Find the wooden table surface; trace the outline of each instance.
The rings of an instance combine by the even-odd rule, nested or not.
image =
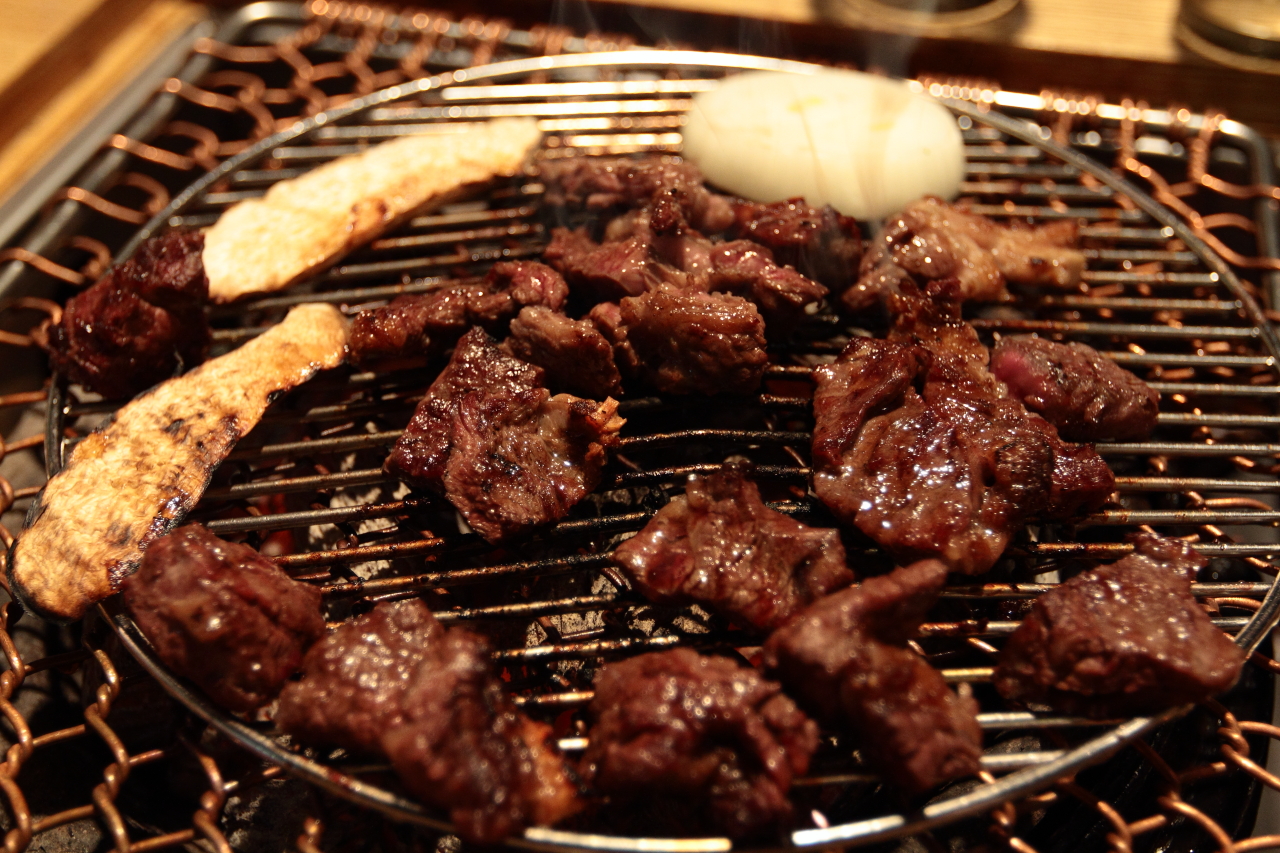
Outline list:
[[[1023,0],[1014,11],[995,22],[937,36],[905,37],[882,19],[857,12],[858,0],[631,0],[602,0],[588,8],[599,25],[632,29],[641,41],[659,41],[668,29],[677,40],[703,47],[739,49],[746,17],[759,20],[750,26],[777,29],[789,51],[799,56],[898,64],[886,70],[902,74],[937,73],[994,80],[1015,90],[1070,89],[1115,99],[1126,93],[1160,104],[1179,103],[1196,110],[1222,108],[1230,115],[1280,137],[1280,103],[1274,96],[1280,77],[1228,69],[1198,57],[1179,44],[1175,34],[1178,0]],[[196,0],[0,0],[0,201],[58,150],[59,144],[77,131],[93,110],[138,74],[167,45],[211,11]],[[565,16],[565,9],[588,5],[547,0],[500,0],[440,2],[424,4],[466,14],[505,15],[524,27]]]

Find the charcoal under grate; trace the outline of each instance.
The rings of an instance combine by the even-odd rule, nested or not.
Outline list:
[[[1121,557],[1125,532],[1150,528],[1167,535],[1197,535],[1214,577],[1193,587],[1215,612],[1214,622],[1252,649],[1274,622],[1270,562],[1280,551],[1276,472],[1280,347],[1248,289],[1179,219],[1095,163],[1108,142],[1082,134],[1065,149],[1046,139],[1011,102],[951,101],[965,138],[969,174],[961,190],[975,211],[1005,220],[1077,219],[1089,267],[1079,293],[1018,292],[1011,303],[972,307],[969,318],[985,337],[1026,332],[1089,343],[1148,380],[1162,395],[1158,432],[1151,441],[1097,445],[1116,473],[1121,503],[1067,525],[1039,525],[1023,531],[985,583],[950,586],[916,640],[949,682],[973,686],[988,744],[982,781],[955,784],[918,813],[899,813],[876,793],[875,780],[847,744],[830,737],[794,796],[815,814],[790,839],[799,846],[843,845],[902,835],[986,811],[1096,761],[1160,723],[1147,719],[1105,722],[1005,709],[988,683],[1001,638],[1015,629],[1024,602],[1049,588],[1073,559]],[[496,658],[517,701],[537,717],[556,720],[564,751],[579,754],[593,674],[602,661],[677,645],[751,656],[758,639],[699,609],[650,605],[609,562],[611,546],[643,525],[692,474],[714,471],[727,461],[748,460],[772,506],[819,526],[836,524],[809,492],[810,370],[861,330],[822,314],[788,342],[774,344],[762,394],[748,399],[627,396],[619,409],[629,422],[600,487],[564,520],[520,544],[494,549],[463,529],[446,500],[409,491],[381,471],[382,461],[435,372],[361,373],[347,367],[322,376],[278,402],[222,466],[193,516],[221,536],[248,540],[295,577],[323,586],[330,618],[341,619],[383,600],[422,595],[443,623],[473,623],[497,642]],[[655,152],[679,156],[682,119],[692,96],[736,70],[761,67],[807,74],[814,67],[780,60],[668,51],[633,51],[509,62],[454,73],[371,95],[260,143],[195,183],[139,233],[131,245],[164,228],[208,226],[228,206],[320,163],[404,133],[448,132],[459,123],[513,115],[536,117],[545,133],[539,159]],[[328,301],[350,312],[482,273],[493,261],[538,256],[552,223],[535,177],[521,176],[470,200],[418,218],[286,294],[214,310],[215,345],[231,346],[250,338],[300,302]],[[268,726],[247,724],[222,712],[159,664],[127,616],[114,611],[113,622],[132,651],[181,701],[248,748],[329,789],[403,819],[444,828],[445,824],[386,785],[382,769],[354,765],[340,754],[289,749]],[[727,839],[654,838],[532,828],[520,843],[574,849],[721,850]],[[78,403],[54,388],[46,459],[56,468],[67,453],[64,423],[113,410],[112,403]],[[850,533],[850,564],[863,575],[887,570],[888,558]]]

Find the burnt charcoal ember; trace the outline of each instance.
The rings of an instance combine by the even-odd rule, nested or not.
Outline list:
[[[568,287],[562,276],[550,267],[532,260],[496,263],[482,283],[451,285],[419,295],[399,296],[385,307],[360,312],[353,321],[350,347],[352,360],[359,365],[366,366],[399,359],[441,355],[475,324],[491,332],[498,331],[525,306],[544,306],[553,310],[561,310],[568,295]]]
[[[594,402],[563,394],[552,397],[543,384],[543,370],[502,353],[496,342],[478,327],[461,338],[449,364],[436,379],[385,463],[386,470],[412,485],[431,488],[444,494],[479,535],[493,543],[529,532],[534,526],[557,520],[596,486],[606,459],[606,448],[614,444],[623,421],[616,417],[617,401]]]
[[[936,560],[925,560],[827,596],[800,613],[770,636],[763,649],[766,673],[780,680],[791,696],[823,723],[853,733],[869,763],[889,782],[908,795],[919,795],[951,780],[978,772],[981,753],[981,731],[976,716],[979,707],[973,697],[956,694],[947,686],[941,674],[907,646],[946,581],[947,567]]]
[[[767,248],[747,240],[740,240],[718,244],[711,249],[709,262],[708,288],[713,291],[723,291],[748,298],[757,305],[771,333],[784,333],[795,327],[804,317],[809,306],[818,304],[827,294],[827,288],[789,267],[778,265]]]
[[[216,702],[232,711],[250,711],[270,701],[298,668],[308,647],[324,633],[325,624],[320,609],[320,589],[291,579],[274,564],[249,547],[219,539],[201,525],[191,523],[155,540],[147,549],[136,573],[125,579],[122,587],[126,606],[162,661],[200,686]]]
[[[1140,379],[1089,346],[1079,343],[1059,343],[1032,336],[1003,337],[992,350],[991,370],[1027,408],[1040,414],[1056,427],[1062,438],[1073,441],[1138,440],[1148,438],[1156,427],[1159,394]]]
[[[404,697],[408,721],[385,731],[381,745],[407,789],[424,801],[448,810],[459,834],[472,842],[496,842],[531,825],[552,825],[580,809],[578,790],[551,738],[551,728],[521,714],[492,669],[488,642],[464,629],[450,629],[434,639],[425,650],[423,663],[414,671]]]
[[[872,309],[909,277],[924,281],[954,278],[959,282],[959,294],[964,300],[997,301],[1007,296],[1006,282],[1067,288],[1078,285],[1085,265],[1084,255],[1075,248],[1076,232],[1074,223],[1063,221],[1032,228],[1020,228],[1001,225],[985,217],[967,212],[931,196],[908,205],[902,212],[887,219],[881,233],[871,242],[861,261],[859,280],[841,296],[844,306],[854,312]]]
[[[1100,505],[1115,486],[1113,476],[1094,450],[1064,444],[1044,420],[1028,412],[987,369],[988,354],[971,325],[958,319],[955,300],[943,282],[926,294],[911,291],[894,299],[897,322],[887,340],[854,339],[834,363],[815,370],[814,489],[840,519],[855,525],[902,563],[935,556],[955,571],[974,575],[987,571],[1002,554],[1015,531],[1037,515],[1061,516]]]
[[[600,399],[622,393],[620,374],[614,358],[613,346],[590,319],[573,320],[546,307],[532,306],[523,309],[513,322],[503,348],[516,357],[543,368],[547,383],[553,390],[561,390],[593,399]]]
[[[381,737],[389,730],[406,722],[405,697],[412,676],[425,660],[428,648],[440,639],[444,631],[424,603],[416,599],[378,604],[374,609],[346,623],[311,647],[302,662],[301,679],[284,686],[275,717],[278,727],[307,743],[341,746],[349,750],[375,754],[381,751]]]
[[[845,564],[845,551],[835,530],[811,528],[765,506],[756,485],[736,466],[715,475],[689,477],[685,495],[673,498],[638,534],[615,549],[614,560],[626,569],[645,595],[655,601],[698,602],[737,621],[769,630],[818,598],[853,582],[854,575]]]
[[[643,207],[662,192],[677,198],[685,217],[695,228],[706,233],[722,232],[734,222],[734,213],[729,199],[705,189],[700,171],[690,162],[673,162],[655,155],[643,158],[573,158],[557,161],[542,161],[541,176],[547,185],[547,203],[601,211],[610,209]]]
[[[129,397],[205,360],[212,337],[203,308],[209,287],[201,259],[203,234],[193,231],[171,231],[145,241],[133,258],[115,268],[67,303],[60,323],[40,330],[35,339],[49,353],[52,366],[72,381],[107,398]]]
[[[794,778],[805,773],[818,741],[818,729],[773,682],[727,659],[701,656],[689,649],[673,649],[605,665],[596,678],[589,743],[581,763],[584,780],[602,792],[623,797],[671,797],[704,801],[717,828],[736,838],[757,835],[787,824],[793,811],[786,794]]]
[[[735,222],[734,233],[771,249],[778,263],[791,266],[809,278],[818,281],[835,291],[843,291],[856,278],[863,249],[862,236],[855,219],[840,214],[829,205],[817,210],[810,206],[800,197],[769,204],[738,202],[734,204]]]
[[[749,301],[732,295],[685,290],[664,284],[640,296],[623,299],[619,307],[628,345],[634,353],[641,373],[660,391],[677,394],[750,394],[759,388],[768,359],[765,349],[764,321],[756,307]]]
[[[1136,552],[1122,560],[1080,574],[1037,598],[1019,627],[1004,644],[993,680],[998,691],[1009,701],[1042,703],[1067,713],[1106,718],[1155,713],[1221,693],[1234,685],[1247,654],[1211,622],[1192,594],[1190,582],[1207,561],[1184,542],[1149,536],[1131,537]]]

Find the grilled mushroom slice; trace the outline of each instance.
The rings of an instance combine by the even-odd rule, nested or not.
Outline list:
[[[214,471],[238,441],[258,422],[271,399],[311,378],[317,371],[342,364],[348,336],[347,322],[336,308],[318,303],[296,306],[280,324],[234,351],[212,360],[184,375],[161,384],[120,409],[112,420],[76,445],[65,468],[51,479],[30,511],[23,530],[8,555],[9,588],[32,613],[59,620],[76,620],[94,603],[116,591],[124,578],[135,570],[148,544],[177,525],[198,501]]]

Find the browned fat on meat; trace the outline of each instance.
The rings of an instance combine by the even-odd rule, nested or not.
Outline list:
[[[123,579],[135,569],[148,545],[176,525],[198,501],[211,475],[241,437],[259,421],[271,398],[306,381],[318,371],[343,363],[348,325],[336,307],[309,303],[294,308],[280,324],[236,350],[162,384],[123,407],[112,421],[77,444],[65,468],[46,485],[8,557],[10,588],[31,612],[59,620],[77,620],[92,604],[116,591]]]
[[[206,234],[203,260],[209,283],[209,297],[216,302],[228,302],[249,294],[279,290],[325,266],[427,207],[454,198],[464,187],[520,171],[541,137],[535,120],[510,118],[471,124],[455,132],[422,133],[385,143],[357,155],[340,158],[297,178],[275,184],[263,198],[243,201],[228,209]]]

